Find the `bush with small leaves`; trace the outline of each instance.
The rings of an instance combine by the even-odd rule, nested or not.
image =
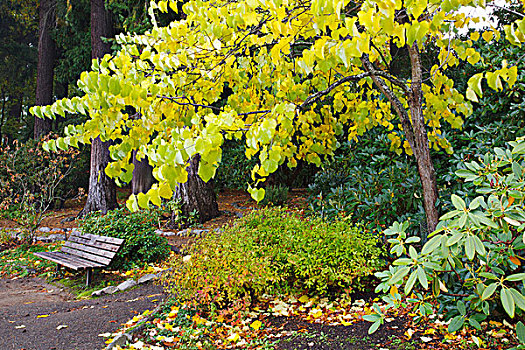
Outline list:
[[[186,258],[176,257],[173,266],[183,266],[179,271],[174,269],[168,280],[174,286],[174,290],[182,299],[195,300],[204,305],[211,303],[224,304],[239,299],[247,298],[253,300],[264,294],[291,294],[307,291],[312,295],[327,295],[340,292],[348,288],[359,289],[362,280],[384,266],[383,251],[378,245],[378,240],[359,226],[344,220],[339,220],[331,223],[323,222],[317,218],[302,218],[294,213],[282,208],[270,208],[253,212],[239,220],[234,226],[226,228],[222,233],[208,235],[192,247]]]
[[[270,185],[265,188],[265,196],[259,204],[263,206],[275,206],[284,205],[288,198],[288,194],[289,190],[288,187],[280,185]]]

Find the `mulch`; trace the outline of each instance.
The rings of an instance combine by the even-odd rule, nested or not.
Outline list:
[[[302,349],[331,350],[365,350],[383,348],[384,349],[394,349],[398,347],[390,347],[395,339],[401,338],[406,328],[407,319],[402,317],[394,319],[391,323],[387,323],[370,336],[368,330],[371,324],[368,322],[358,322],[350,326],[339,325],[335,326],[324,324],[306,322],[295,317],[276,317],[270,322],[272,327],[276,327],[285,331],[293,331],[294,334],[281,339],[274,349],[281,350],[298,350]]]

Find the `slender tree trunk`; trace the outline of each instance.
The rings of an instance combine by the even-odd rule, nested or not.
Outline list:
[[[109,148],[112,142],[102,142],[99,136],[92,141],[91,148],[90,173],[88,196],[85,206],[79,215],[82,216],[93,211],[100,211],[104,213],[117,207],[116,194],[116,189],[114,181],[107,176],[104,170],[110,161]],[[104,4],[104,0],[91,0],[91,34],[92,58],[97,59],[102,57],[106,54],[111,52],[111,48],[109,44],[103,42],[101,37],[110,37],[114,34],[110,16],[106,10]]]
[[[52,38],[51,32],[54,26],[55,14],[55,0],[40,0],[39,13],[39,32],[38,55],[36,91],[36,105],[50,105],[53,101],[53,90],[54,68],[56,49],[55,44]],[[34,125],[34,138],[37,139],[51,131],[52,119],[41,119],[35,116]]]
[[[180,200],[182,204],[181,211],[182,217],[189,218],[192,213],[197,213],[199,222],[204,222],[220,215],[215,193],[213,189],[213,179],[206,183],[198,176],[198,171],[200,156],[196,155],[190,160],[187,168],[188,174],[188,178],[187,182],[180,184],[174,194],[174,200]],[[172,216],[172,225],[176,224],[175,220],[176,212]]]
[[[149,163],[147,158],[144,158],[140,161],[136,159],[136,155],[137,151],[133,151],[132,156],[134,166],[132,182],[132,193],[135,194],[142,193],[146,193],[151,187],[153,183],[153,178],[152,171],[153,169]]]
[[[419,49],[416,41],[409,49],[412,70],[411,89],[408,103],[410,110],[414,140],[413,151],[416,159],[423,190],[423,202],[426,215],[428,233],[434,232],[439,220],[439,215],[436,207],[436,203],[438,199],[438,192],[434,166],[431,157],[428,137],[422,109],[422,70]]]
[[[105,174],[105,169],[110,160],[109,150],[110,142],[102,142],[98,136],[91,144],[90,171],[89,186],[88,197],[84,207],[79,216],[83,216],[94,211],[100,211],[104,214],[108,211],[117,207],[116,194],[116,189],[114,181]]]
[[[419,49],[416,42],[409,48],[409,52],[411,63],[412,75],[410,88],[406,92],[408,96],[408,102],[410,115],[403,104],[395,95],[382,78],[376,75],[370,76],[379,89],[387,98],[398,115],[406,138],[414,154],[416,160],[423,192],[423,201],[426,217],[427,229],[429,233],[434,231],[439,220],[439,216],[436,204],[438,197],[438,193],[434,167],[431,159],[428,138],[422,110],[422,70],[420,58]],[[367,55],[363,55],[362,60],[364,68],[368,71],[374,71],[375,69],[369,60]]]
[[[19,121],[21,117],[22,111],[23,98],[23,94],[18,92],[17,96],[14,96],[9,99],[13,98],[12,99],[12,103],[10,109],[9,115],[12,120]]]

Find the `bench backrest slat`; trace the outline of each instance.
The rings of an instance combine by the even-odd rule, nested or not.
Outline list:
[[[63,247],[68,247],[77,250],[86,252],[92,254],[110,259],[112,259],[116,254],[116,252],[107,251],[102,249],[94,248],[91,246],[81,244],[69,241],[66,241],[63,245]]]
[[[112,252],[116,252],[120,249],[120,244],[110,243],[106,243],[97,239],[93,240],[92,237],[88,238],[89,237],[84,237],[77,234],[70,236],[69,241],[88,246],[90,246]]]
[[[95,240],[99,242],[108,243],[118,245],[120,246],[123,242],[125,240],[118,238],[112,237],[102,236],[91,234],[78,233],[74,233],[70,236],[74,237],[75,236],[79,237],[83,239]]]

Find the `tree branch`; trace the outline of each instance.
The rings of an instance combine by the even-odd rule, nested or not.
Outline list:
[[[390,89],[382,78],[384,78],[376,74],[371,74],[372,79],[379,89],[387,98],[390,102],[399,117],[408,142],[409,142],[410,146],[414,149],[415,142],[411,124],[410,119],[406,110],[402,103],[392,90]],[[375,70],[367,55],[365,53],[361,58],[364,68],[369,72],[375,72]],[[404,93],[409,93],[409,89],[405,85]]]
[[[333,90],[339,86],[347,82],[353,81],[357,81],[367,77],[371,77],[378,76],[387,79],[395,85],[400,87],[404,92],[409,92],[408,87],[400,80],[396,78],[385,72],[376,70],[372,67],[371,69],[366,72],[355,75],[343,77],[326,88],[325,90],[319,91],[307,97],[303,103],[298,107],[300,110],[304,110],[308,106],[318,101],[322,97],[328,94]]]

